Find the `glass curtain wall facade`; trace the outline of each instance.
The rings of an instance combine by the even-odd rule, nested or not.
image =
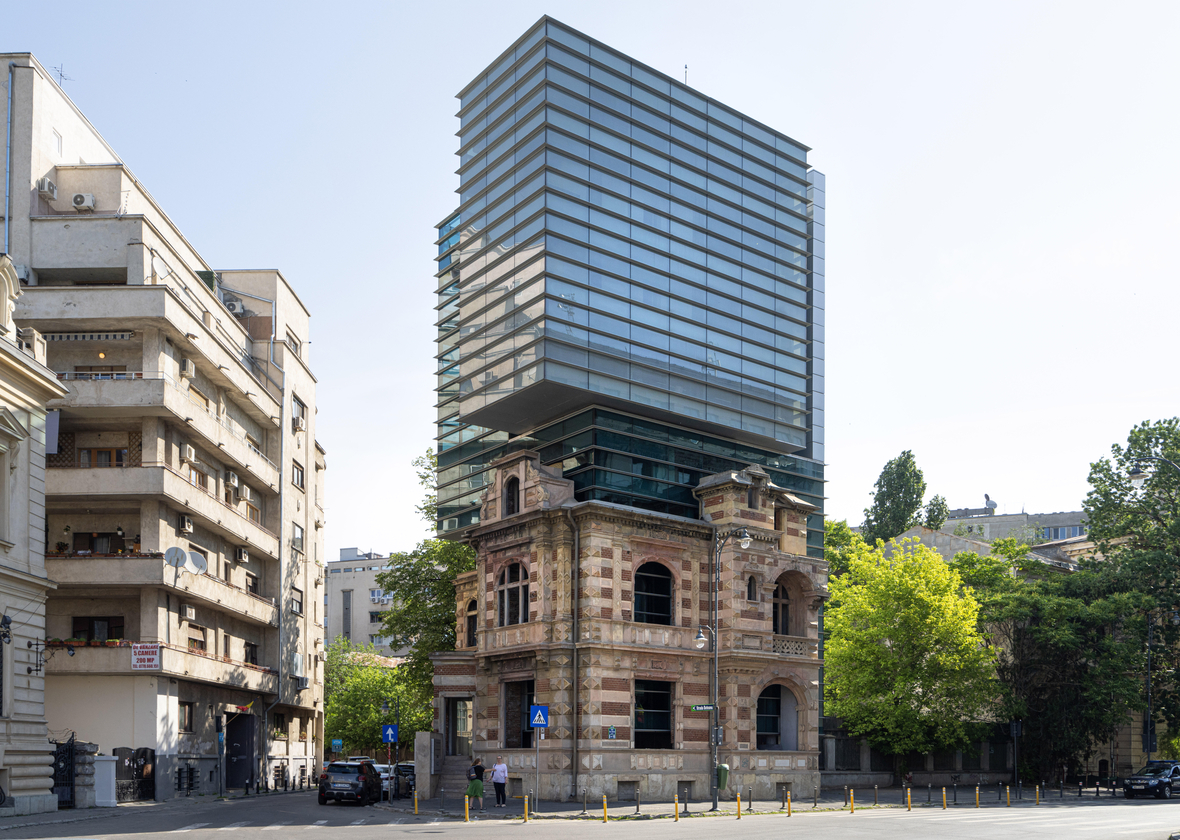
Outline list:
[[[823,410],[823,177],[805,163],[808,148],[546,17],[460,93],[460,206],[437,227],[439,532],[445,537],[475,523],[489,463],[514,448],[534,448],[576,482],[577,495],[696,518],[692,488],[703,475],[758,463],[779,483],[822,508]],[[811,552],[822,554],[822,515],[808,523]]]

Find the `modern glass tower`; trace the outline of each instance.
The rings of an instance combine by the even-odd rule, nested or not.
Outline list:
[[[478,521],[480,496],[492,461],[515,448],[533,448],[575,482],[578,499],[606,501],[696,518],[692,489],[703,475],[759,463],[777,483],[822,508],[824,308],[824,178],[806,164],[807,147],[546,16],[460,92],[460,206],[438,226],[438,381],[439,533],[449,536]],[[822,514],[809,523],[809,552],[822,556]]]

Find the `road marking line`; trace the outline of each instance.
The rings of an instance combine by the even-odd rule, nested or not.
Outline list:
[[[291,824],[291,821],[286,821],[288,822],[275,823],[262,828],[262,830],[277,830]]]
[[[239,822],[234,822],[222,827],[217,830],[231,830],[243,827],[249,825],[251,821],[243,821]]]
[[[201,828],[210,824],[207,822],[199,822],[174,830],[169,833],[182,833]]]
[[[362,825],[366,823],[366,819],[362,818],[354,821],[349,824],[355,826]]]
[[[327,824],[329,820],[319,820],[311,825],[305,826],[305,830],[309,830],[321,827]]]

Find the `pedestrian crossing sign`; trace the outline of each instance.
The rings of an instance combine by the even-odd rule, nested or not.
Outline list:
[[[548,728],[549,707],[546,705],[532,705],[530,708],[530,724],[531,728]]]

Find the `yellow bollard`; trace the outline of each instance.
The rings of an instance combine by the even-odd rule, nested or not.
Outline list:
[[[469,797],[465,795],[464,800],[465,822],[470,822],[469,813]]]
[[[907,787],[906,792],[906,797],[907,811],[912,811],[911,789]]]
[[[1035,804],[1039,806],[1039,785],[1035,785]]]
[[[947,807],[946,792],[945,787],[942,787],[942,806],[945,811]]]
[[[1007,803],[1006,807],[1010,807],[1011,803],[1010,788],[1009,786],[1005,786],[1005,790],[1007,799]]]
[[[791,794],[789,790],[787,793],[787,815],[789,818],[792,814],[792,805]]]
[[[528,795],[524,795],[524,822],[528,823],[529,815],[529,802]]]
[[[418,813],[418,794],[415,788],[414,795],[414,812],[416,816]]]
[[[741,820],[741,803],[740,792],[738,792],[736,801],[737,803],[737,819]]]
[[[976,785],[975,790],[975,799],[976,807],[979,808],[980,806],[980,790],[979,785]]]
[[[674,821],[679,822],[679,812],[678,793],[674,795]]]
[[[603,798],[603,821],[605,824],[608,820],[607,803],[607,797],[604,793]]]
[[[854,790],[850,789],[850,813],[855,814],[855,799]]]

